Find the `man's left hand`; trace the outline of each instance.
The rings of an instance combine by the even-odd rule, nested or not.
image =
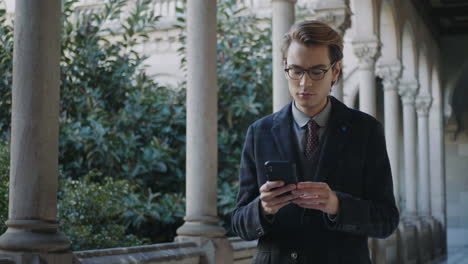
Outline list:
[[[331,215],[335,215],[338,214],[339,208],[339,200],[334,191],[331,190],[327,183],[319,182],[299,182],[297,185],[297,189],[291,192],[300,196],[294,200],[292,202],[303,208],[320,210]]]

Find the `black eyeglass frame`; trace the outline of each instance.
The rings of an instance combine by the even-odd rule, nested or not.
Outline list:
[[[323,79],[328,71],[334,67],[336,63],[336,60],[329,68],[325,69],[318,69],[314,67],[307,69],[302,69],[302,72],[299,78],[296,79],[296,78],[291,77],[289,71],[293,69],[291,68],[286,68],[284,69],[286,77],[297,81],[297,80],[301,80],[303,77],[305,72],[307,72],[310,79],[315,81],[319,81]],[[317,71],[317,70],[322,72],[321,77],[322,78],[318,78],[312,77],[311,72],[313,71]]]

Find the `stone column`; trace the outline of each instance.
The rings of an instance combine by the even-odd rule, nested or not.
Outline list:
[[[398,99],[398,81],[400,77],[402,68],[400,63],[384,65],[378,65],[376,74],[383,79],[384,97],[384,111],[385,125],[384,123],[387,149],[392,170],[394,190],[397,206],[400,206],[399,202],[400,198],[400,192],[399,187],[400,183],[399,172],[399,148],[400,144],[399,140],[400,122]]]
[[[429,95],[421,92],[416,98],[415,103],[418,119],[418,187],[418,210],[419,222],[418,226],[419,246],[419,254],[421,262],[425,263],[431,259],[434,252],[433,235],[436,225],[436,223],[431,215],[431,197],[430,188],[429,165],[429,135],[428,112],[433,98]]]
[[[320,21],[329,25],[334,29],[343,37],[346,31],[351,25],[351,11],[349,5],[349,1],[341,0],[329,0],[327,1],[317,1],[313,3],[312,8],[314,11],[314,15],[313,19]],[[344,83],[341,78],[332,88],[331,93],[334,97],[343,102],[343,87]]]
[[[359,60],[359,79],[360,77],[359,86],[359,103],[360,101],[359,109],[364,112],[376,117],[376,97],[375,78],[375,74],[374,70],[376,59],[378,55],[380,46],[378,41],[368,41],[366,42],[353,42],[353,46],[355,54]]]
[[[69,249],[70,243],[63,233],[58,232],[57,211],[59,111],[60,56],[61,0],[16,0],[14,43],[11,150],[9,206],[9,218],[6,222],[8,229],[0,238],[0,255],[7,255],[18,263],[30,263],[31,258],[50,263],[71,263],[71,255],[62,253]]]
[[[428,132],[429,127],[428,122],[428,118],[429,108],[431,104],[432,100],[431,96],[423,94],[417,96],[415,103],[417,112],[418,120],[418,155],[419,159],[418,162],[418,169],[419,193],[418,214],[421,216],[431,216],[431,200],[430,189],[429,166],[429,136]]]
[[[58,131],[60,70],[59,66],[60,54],[61,0],[46,0],[42,1],[28,0],[17,0],[15,17],[13,81],[12,125],[10,179],[9,219],[6,223],[8,229],[0,238],[0,255],[6,256],[17,263],[30,263],[30,261],[42,259],[48,263],[71,263],[71,254],[67,252],[70,246],[70,242],[62,233],[58,232],[57,213],[58,149]]]
[[[429,118],[430,158],[431,207],[431,215],[438,220],[436,225],[434,241],[435,243],[435,255],[440,256],[446,253],[446,213],[445,174],[444,137],[442,103],[442,96],[439,84],[438,78],[433,78],[432,83],[433,101],[430,108]]]
[[[415,102],[415,98],[419,85],[416,80],[402,80],[399,85],[399,92],[403,105],[404,151],[404,157],[405,163],[404,165],[406,193],[406,198],[405,215],[410,216],[416,216],[417,210],[417,197],[416,154],[416,131],[415,108],[414,104]]]
[[[186,147],[187,156],[186,163],[186,211],[185,222],[177,231],[178,236],[175,240],[182,241],[194,241],[202,247],[206,248],[208,252],[207,258],[203,263],[232,263],[232,249],[229,242],[225,237],[225,230],[218,225],[219,221],[217,214],[217,83],[216,60],[216,0],[189,0],[187,4],[187,121],[186,136],[187,140]]]
[[[296,0],[272,0],[272,26],[273,72],[273,112],[279,111],[284,106],[292,100],[289,92],[287,79],[285,77],[283,59],[281,52],[281,45],[284,34],[286,34],[294,23],[295,19],[295,6]]]

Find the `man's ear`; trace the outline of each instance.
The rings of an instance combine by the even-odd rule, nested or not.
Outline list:
[[[342,61],[338,61],[340,62],[337,62],[333,68],[333,75],[335,80],[337,80],[341,72],[342,66]]]

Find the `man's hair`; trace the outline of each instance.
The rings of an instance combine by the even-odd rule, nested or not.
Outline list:
[[[328,46],[329,52],[329,56],[331,64],[338,62],[343,59],[343,40],[341,36],[327,24],[318,21],[311,20],[294,23],[289,32],[284,35],[281,50],[284,63],[287,57],[287,52],[292,41],[295,41],[306,46],[320,45],[324,45]]]

